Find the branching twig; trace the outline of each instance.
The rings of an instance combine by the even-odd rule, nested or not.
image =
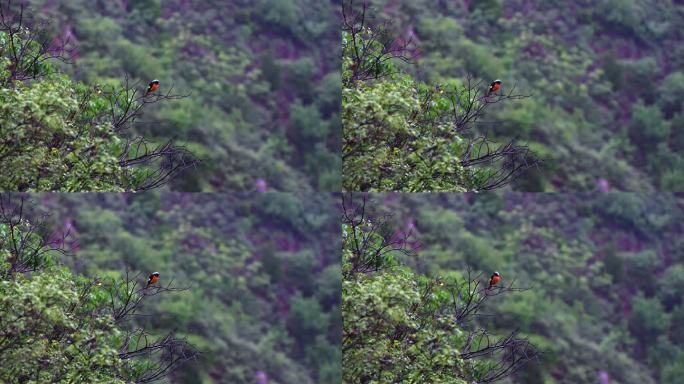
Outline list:
[[[70,228],[57,234],[50,234],[45,221],[49,215],[45,214],[41,218],[28,221],[26,217],[27,212],[26,207],[27,197],[22,194],[5,193],[0,195],[0,223],[6,227],[7,236],[0,239],[0,248],[7,245],[11,253],[6,261],[11,267],[3,272],[5,276],[36,271],[42,269],[49,261],[47,254],[54,252],[63,255],[67,255],[66,240],[70,234]]]
[[[146,383],[161,380],[167,376],[184,362],[195,359],[199,353],[185,338],[179,338],[175,336],[176,330],[159,337],[153,337],[144,327],[132,325],[127,329],[123,344],[119,347],[119,357],[125,360],[143,358],[149,363],[146,370],[128,379],[135,383]],[[139,316],[146,316],[139,313],[145,300],[151,297],[170,292],[188,291],[191,287],[179,288],[174,286],[172,279],[165,285],[155,285],[147,288],[141,285],[141,273],[131,276],[128,269],[123,280],[115,281],[105,287],[110,297],[110,312],[115,323],[120,324],[126,323]]]
[[[352,267],[350,271],[344,271],[348,276],[355,273],[366,273],[379,271],[391,264],[387,259],[390,254],[397,253],[409,256],[414,255],[414,249],[420,245],[411,241],[413,234],[413,229],[396,233],[390,233],[388,223],[391,216],[387,215],[368,221],[366,207],[368,196],[363,193],[360,203],[355,203],[353,194],[349,193],[342,196],[342,223],[349,226],[349,235],[344,240],[352,252],[351,261]]]
[[[371,28],[367,27],[368,17],[367,13],[368,3],[364,0],[361,5],[356,5],[353,0],[343,3],[342,10],[342,29],[348,38],[343,40],[342,48],[351,59],[350,69],[352,74],[344,82],[363,81],[389,76],[392,72],[382,70],[385,64],[394,60],[410,63],[415,56],[410,47],[413,42],[412,36],[405,40],[392,38],[388,31],[392,21],[384,22]]]
[[[17,9],[12,0],[8,0],[0,5],[0,33],[6,34],[7,45],[3,49],[9,52],[1,52],[9,58],[10,62],[7,68],[11,74],[3,82],[22,81],[40,78],[48,74],[50,69],[44,63],[52,60],[56,60],[66,63],[72,63],[70,42],[70,38],[53,40],[48,35],[47,30],[49,23],[45,22],[36,23],[32,20],[28,20],[25,3],[20,1]],[[29,29],[28,24],[32,24]]]

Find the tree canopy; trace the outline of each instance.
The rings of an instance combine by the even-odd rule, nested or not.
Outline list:
[[[411,38],[395,37],[390,22],[371,17],[375,9],[346,0],[343,9],[343,32],[342,36],[343,58],[342,120],[343,124],[343,189],[349,191],[403,191],[410,192],[433,191],[481,191],[499,188],[511,183],[529,169],[539,164],[539,158],[526,145],[517,143],[514,139],[498,143],[487,131],[478,128],[487,111],[501,103],[528,98],[515,92],[515,86],[505,93],[488,94],[489,82],[471,78],[429,83],[417,79],[400,66],[415,61]]]
[[[410,268],[410,272],[395,272],[404,276],[426,275],[429,281],[449,277],[463,281],[469,270],[486,272],[479,282],[484,283],[493,270],[501,273],[503,284],[529,288],[523,292],[493,297],[482,312],[481,325],[494,335],[517,330],[541,351],[537,363],[528,363],[507,380],[513,383],[594,383],[607,380],[619,383],[677,383],[681,380],[683,351],[682,324],[684,304],[680,294],[684,281],[684,254],[682,250],[682,197],[677,194],[625,193],[557,194],[490,193],[472,194],[371,194],[366,210],[370,223],[386,216],[388,230],[385,237],[400,244],[409,232],[411,254],[394,253],[395,262]],[[355,310],[361,314],[374,308],[359,303]],[[402,286],[409,293],[422,286],[419,278],[414,286]],[[372,278],[365,277],[352,285],[358,286]],[[377,301],[385,296],[376,291]],[[372,319],[362,319],[360,324],[369,323]]]
[[[682,186],[682,125],[684,113],[682,98],[684,63],[682,52],[682,20],[681,2],[670,0],[530,1],[524,0],[448,1],[407,1],[371,0],[368,12],[377,25],[392,20],[387,27],[391,36],[400,41],[410,41],[413,63],[401,68],[414,78],[432,84],[461,83],[470,75],[486,83],[501,78],[505,93],[514,86],[522,93],[533,97],[496,105],[474,130],[503,143],[516,137],[545,161],[539,169],[515,180],[512,185],[513,189],[524,191],[593,191],[608,188],[624,191],[680,191]]]
[[[159,101],[179,98],[169,93],[145,97],[139,87],[129,83],[127,77],[119,84],[88,85],[74,81],[57,69],[56,62],[70,62],[72,54],[67,43],[54,42],[48,35],[45,26],[36,23],[26,12],[22,4],[14,8],[12,2],[3,2],[0,17],[0,157],[4,166],[0,176],[0,190],[12,191],[139,191],[155,188],[166,184],[180,172],[196,163],[194,156],[183,147],[175,145],[172,140],[154,143],[141,136],[132,136],[123,132],[136,123],[144,108]]]
[[[51,308],[61,322],[70,326],[41,336],[59,335],[63,346],[78,342],[72,349],[64,348],[65,357],[82,342],[71,338],[112,325],[96,343],[103,348],[93,351],[93,358],[103,358],[113,351],[123,363],[100,368],[100,374],[127,382],[149,382],[172,361],[175,365],[159,378],[175,383],[194,382],[221,383],[252,382],[263,376],[273,383],[294,384],[341,381],[339,340],[342,326],[340,301],[339,229],[333,196],[314,194],[301,196],[282,193],[266,193],[251,197],[241,194],[179,194],[148,192],[144,194],[30,194],[23,210],[26,224],[16,225],[37,244],[14,237],[23,251],[17,252],[6,226],[0,227],[0,256],[12,272],[2,277],[9,281],[0,314],[0,332],[14,327],[3,319],[30,314],[31,303],[13,306],[13,294],[23,289],[27,295],[38,289],[35,306],[45,305],[55,294],[61,299]],[[32,327],[18,334],[22,356],[34,352],[29,345]],[[159,283],[143,290],[149,273],[160,271]],[[97,367],[87,359],[64,368],[71,374],[78,374],[70,368]],[[8,359],[0,352],[0,362],[28,368],[35,360],[22,365]],[[47,279],[50,289],[40,290],[40,279]],[[103,320],[101,328],[82,322]],[[44,366],[45,374],[60,375],[57,371]],[[57,318],[41,317],[44,326]],[[29,223],[43,222],[40,227],[23,227]],[[153,354],[135,352],[142,348],[152,349]],[[21,196],[12,194],[9,198],[17,203]],[[60,297],[59,288],[67,289]]]
[[[143,115],[125,131],[125,138],[145,137],[149,150],[173,140],[202,161],[168,182],[169,189],[184,191],[252,191],[262,188],[285,191],[339,190],[340,178],[339,144],[340,140],[339,114],[340,64],[339,34],[336,15],[337,4],[333,1],[300,0],[287,2],[268,0],[252,1],[149,0],[128,2],[24,0],[37,24],[45,24],[45,34],[50,42],[67,43],[72,63],[58,66],[60,70],[76,82],[86,84],[91,89],[119,85],[127,74],[140,93],[152,79],[160,80],[159,92],[189,96],[145,106]],[[98,146],[98,154],[119,156],[126,141],[113,148]],[[155,157],[161,165],[176,164],[188,159],[167,156],[165,161]]]
[[[23,198],[13,199],[11,195],[2,195],[0,199],[0,333],[0,379],[8,383],[43,382],[60,383],[81,382],[116,383],[143,383],[161,380],[181,364],[197,355],[190,344],[172,334],[154,335],[134,323],[143,301],[160,293],[175,290],[169,285],[152,291],[138,288],[138,283],[127,277],[122,280],[116,277],[93,278],[79,275],[58,264],[60,256],[70,253],[65,246],[66,235],[48,237],[47,226],[43,221],[34,222],[26,218],[29,210]]]
[[[452,273],[438,277],[422,275],[400,264],[403,257],[416,255],[411,233],[392,228],[388,216],[376,216],[375,203],[364,197],[348,195],[343,202],[343,220],[342,224],[343,252],[342,314],[344,319],[342,344],[343,358],[343,381],[351,383],[447,383],[458,384],[499,382],[514,374],[539,355],[538,349],[516,330],[491,332],[485,325],[487,316],[481,313],[485,308],[496,311],[489,303],[504,294],[526,291],[511,284],[491,288],[481,283],[482,275]]]

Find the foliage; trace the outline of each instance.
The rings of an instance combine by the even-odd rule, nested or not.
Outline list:
[[[101,279],[108,293],[115,287],[108,284],[109,278],[120,280],[125,271],[159,271],[163,290],[170,284],[187,290],[145,296],[132,320],[120,324],[122,331],[131,332],[142,329],[157,341],[170,334],[193,345],[201,353],[169,374],[166,380],[175,383],[254,383],[259,372],[266,375],[270,383],[293,384],[340,381],[341,373],[340,337],[342,326],[340,303],[339,228],[336,223],[336,209],[331,196],[318,194],[302,195],[267,193],[250,196],[242,194],[176,194],[148,192],[143,194],[57,194],[31,195],[39,212],[47,211],[52,214],[45,219],[47,234],[71,234],[60,243],[71,252],[53,257],[77,274]],[[147,277],[131,275],[129,286],[121,285],[114,291],[119,303],[127,302],[127,292],[136,293]]]
[[[447,123],[430,130],[420,130],[420,125],[412,123],[411,117],[421,112],[418,97],[418,92],[409,76],[396,76],[387,80],[382,80],[368,87],[361,85],[355,89],[347,88],[343,89],[343,113],[345,145],[343,157],[344,190],[401,190],[410,191],[433,190],[447,190],[464,191],[474,183],[456,183],[455,180],[466,179],[466,174],[458,156],[464,152],[465,141],[459,137],[447,136],[451,128]]]
[[[242,1],[192,0],[108,2],[80,0],[60,1],[30,0],[39,21],[50,21],[49,37],[64,39],[70,38],[74,48],[74,64],[62,69],[74,79],[92,86],[117,84],[125,73],[130,74],[131,84],[143,85],[155,78],[161,80],[160,91],[165,92],[172,88],[189,98],[147,106],[143,119],[126,131],[132,137],[144,136],[153,144],[176,138],[204,161],[170,182],[170,189],[185,191],[253,191],[264,181],[268,189],[290,191],[339,190],[339,153],[340,131],[339,123],[340,55],[335,1],[302,0],[286,2],[276,0]]]
[[[342,120],[343,126],[343,189],[353,191],[448,191],[487,190],[501,187],[511,182],[527,169],[536,165],[539,160],[527,147],[518,145],[512,139],[504,144],[498,144],[486,134],[470,134],[489,107],[504,101],[525,98],[512,92],[491,96],[482,91],[484,84],[468,78],[466,82],[453,81],[436,86],[419,81],[403,71],[397,63],[411,61],[410,41],[390,38],[387,24],[367,26],[365,4],[359,11],[351,0],[344,4],[344,28],[342,36],[343,58]]]
[[[11,1],[2,4],[0,11],[0,158],[5,166],[0,175],[0,189],[11,191],[139,191],[158,187],[165,184],[182,170],[194,164],[193,156],[183,148],[175,146],[171,140],[156,147],[142,137],[127,137],[121,133],[135,123],[145,105],[162,100],[177,98],[167,94],[146,98],[126,83],[121,86],[90,86],[72,81],[68,76],[56,72],[54,62],[69,61],[66,44],[52,43],[40,25],[27,29],[28,17],[24,15],[23,3],[13,14]]]
[[[464,384],[473,382],[490,383],[499,381],[513,374],[537,356],[536,348],[524,338],[518,336],[517,331],[492,334],[485,328],[479,311],[499,294],[522,290],[511,286],[492,288],[480,286],[480,276],[452,274],[443,278],[435,278],[415,273],[408,268],[397,264],[398,258],[411,254],[408,248],[410,236],[402,236],[387,230],[387,216],[371,217],[372,203],[364,201],[355,207],[354,197],[343,201],[343,250],[342,314],[344,319],[342,345],[344,382],[353,383],[423,382]]]
[[[0,342],[0,380],[9,383],[38,382],[64,383],[73,382],[125,383],[120,374],[126,369],[123,361],[119,358],[118,351],[114,346],[120,343],[123,334],[118,330],[109,314],[98,309],[106,306],[107,297],[102,289],[87,290],[83,281],[64,268],[53,268],[33,274],[29,278],[21,277],[0,280],[0,332],[3,336]]]
[[[487,133],[501,142],[516,139],[526,142],[533,151],[545,159],[543,167],[513,181],[512,189],[527,191],[594,191],[607,184],[610,188],[626,191],[681,190],[682,142],[681,128],[683,55],[681,26],[684,22],[680,2],[648,0],[559,1],[555,2],[519,0],[495,1],[453,1],[449,2],[372,0],[368,13],[375,17],[374,25],[384,25],[392,19],[387,31],[399,41],[411,40],[415,65],[403,67],[413,77],[432,84],[463,83],[469,74],[487,81],[497,78],[503,80],[504,89],[517,85],[522,92],[533,96],[520,102],[502,103],[490,109],[486,121],[474,128],[475,133]]]
[[[66,245],[68,233],[49,232],[47,224],[37,217],[35,223],[26,218],[31,210],[24,197],[8,195],[0,196],[0,324],[0,379],[10,383],[39,382],[63,383],[78,382],[126,383],[146,383],[162,380],[182,363],[195,357],[197,353],[192,346],[172,333],[153,335],[135,320],[143,303],[162,293],[181,290],[172,287],[171,283],[151,289],[139,288],[137,283],[127,275],[122,279],[112,276],[94,278],[77,275],[68,269],[57,265],[59,255],[69,255]]]
[[[406,270],[394,270],[369,277],[364,276],[354,280],[347,280],[343,282],[344,350],[343,370],[345,382],[352,383],[423,382],[464,384],[468,382],[462,379],[473,372],[465,367],[459,348],[467,341],[465,333],[450,325],[450,319],[446,316],[422,328],[420,314],[410,309],[434,303],[435,298],[430,301],[421,300],[421,291],[416,282],[416,276]],[[391,336],[398,333],[397,338]]]
[[[397,261],[411,267],[413,274],[424,274],[435,280],[437,276],[463,276],[469,268],[486,271],[499,270],[504,281],[532,288],[523,294],[510,296],[489,309],[484,324],[494,335],[515,328],[546,352],[539,356],[540,364],[527,364],[509,380],[513,383],[596,383],[606,374],[611,383],[649,383],[678,382],[675,377],[682,367],[684,305],[680,294],[684,276],[682,197],[675,194],[636,194],[630,193],[566,194],[485,193],[420,195],[373,194],[376,203],[366,208],[371,221],[393,214],[386,222],[398,231],[411,230],[419,246],[411,256],[397,255]]]
[[[85,107],[80,102],[72,82],[64,76],[53,75],[26,85],[16,83],[16,88],[0,88],[0,126],[3,143],[1,148],[4,170],[0,175],[0,185],[4,190],[107,191],[120,191],[125,189],[134,175],[119,164],[118,156],[121,150],[122,139],[111,132],[110,126],[104,123],[82,124],[82,116],[88,114],[94,116],[104,111],[106,105],[101,98],[88,102]]]

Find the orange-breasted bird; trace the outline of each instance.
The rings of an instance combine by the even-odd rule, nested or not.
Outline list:
[[[150,287],[152,285],[157,283],[159,278],[160,274],[159,272],[153,272],[149,277],[147,282],[146,289]]]
[[[151,93],[157,91],[158,87],[159,88],[160,81],[156,79],[149,83],[148,88],[143,96],[146,97]]]
[[[498,79],[495,79],[491,84],[486,95],[487,97],[499,91],[501,88],[502,81]]]
[[[494,285],[498,284],[501,280],[501,278],[499,272],[494,272],[491,277],[490,280],[487,290],[491,289]]]

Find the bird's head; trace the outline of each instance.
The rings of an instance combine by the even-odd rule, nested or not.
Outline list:
[[[499,272],[497,272],[495,271],[493,275],[498,277],[499,276],[500,276]]]
[[[151,87],[153,84],[157,84],[157,86],[160,82],[159,80],[156,79],[152,80],[149,84]]]
[[[497,79],[493,81],[493,84],[500,84],[503,82],[499,79]]]
[[[154,272],[150,275],[152,276],[159,277],[160,273],[158,272]]]

